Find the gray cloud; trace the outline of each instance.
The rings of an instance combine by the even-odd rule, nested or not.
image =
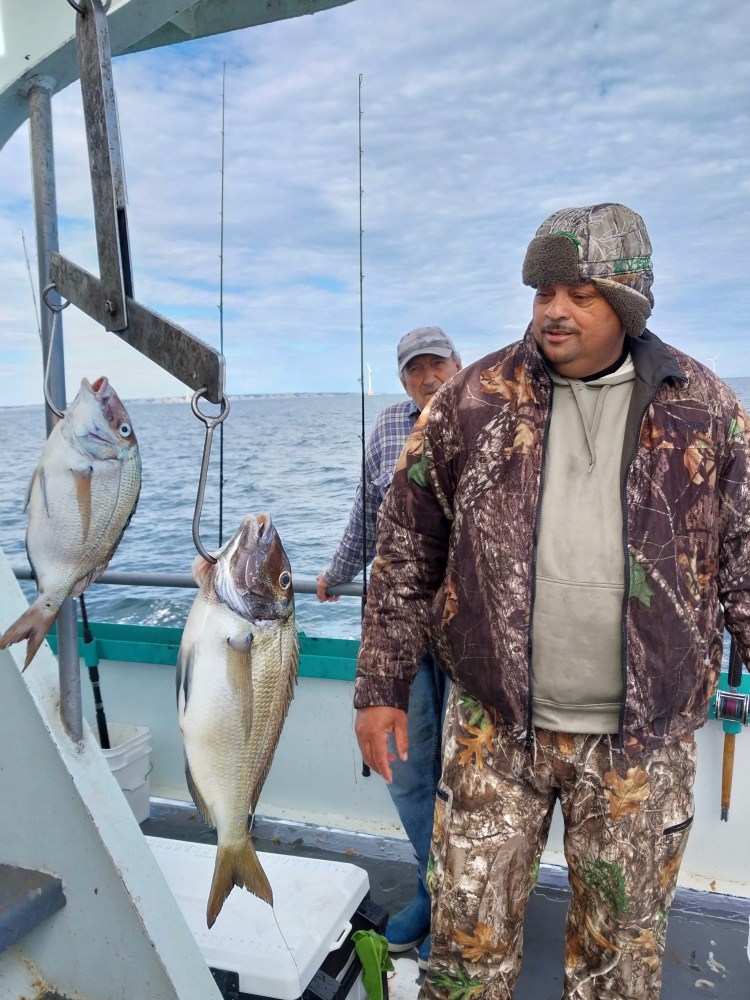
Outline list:
[[[644,214],[654,246],[656,304],[652,326],[661,336],[703,360],[718,353],[718,371],[725,376],[750,374],[745,326],[749,215],[747,12],[726,0],[655,4],[544,2],[518,9],[510,0],[473,0],[459,7],[447,0],[357,0],[334,11],[117,59],[114,66],[129,195],[129,215],[137,296],[210,342],[218,345],[221,74],[226,62],[224,322],[229,392],[356,390],[359,373],[357,79],[363,73],[363,163],[365,350],[378,391],[398,391],[392,351],[402,331],[435,322],[453,334],[467,362],[521,334],[530,312],[530,295],[519,279],[524,248],[541,219],[555,208],[603,200],[622,200]],[[4,404],[40,400],[38,342],[19,229],[34,247],[24,129],[1,152],[4,183],[0,196],[0,245],[6,265],[0,278],[2,344],[14,353]],[[78,83],[53,99],[61,249],[83,266],[96,271],[91,202]],[[69,309],[65,317],[69,392],[83,375],[107,373],[123,397],[174,394],[180,387],[152,365]]]

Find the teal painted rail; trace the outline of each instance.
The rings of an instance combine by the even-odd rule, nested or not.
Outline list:
[[[78,622],[79,653],[88,667],[95,665],[102,659],[174,666],[182,634],[182,628],[89,622],[93,638],[93,643],[83,643],[82,623]],[[359,640],[308,637],[304,632],[299,634],[301,652],[300,676],[350,681],[354,679]],[[54,626],[47,638],[53,651],[57,653],[57,638]]]
[[[175,666],[183,629],[173,627],[104,623],[89,623],[94,639],[93,643],[85,644],[82,635],[82,623],[78,622],[79,652],[87,666],[95,665],[103,659]],[[304,633],[299,633],[301,651],[300,676],[306,677],[353,681],[359,644],[358,640],[309,637]],[[738,692],[750,693],[750,674],[744,671]],[[742,728],[738,723],[724,722],[724,728],[731,732],[740,732]],[[54,626],[47,639],[54,651],[58,651]],[[719,690],[729,690],[726,673],[721,673]],[[709,719],[715,720],[715,695],[710,702]]]

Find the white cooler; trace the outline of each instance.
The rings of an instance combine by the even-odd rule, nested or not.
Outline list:
[[[352,864],[261,852],[258,856],[273,889],[274,909],[245,889],[234,887],[211,930],[206,926],[206,907],[214,866],[216,846],[152,837],[146,839],[192,933],[226,1000],[261,997],[276,1000],[357,1000],[365,997],[361,985],[361,967],[351,941],[352,930],[372,928],[383,931],[386,912],[369,901],[369,879],[366,871]]]

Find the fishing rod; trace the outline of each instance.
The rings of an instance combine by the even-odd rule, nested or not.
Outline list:
[[[362,176],[362,84],[363,76],[360,72],[358,80],[358,153],[359,181],[359,299],[360,321],[360,379],[361,401],[361,442],[362,520],[363,530],[362,553],[362,567],[363,575],[361,612],[363,617],[367,594],[367,566],[368,546],[367,523],[367,487],[366,464],[365,415],[364,363],[363,277],[363,199]]]
[[[220,194],[220,241],[219,310],[220,354],[224,356],[224,318],[223,297],[224,275],[224,189],[225,167],[225,93],[226,63],[222,63],[222,96]],[[219,522],[218,526],[219,548],[223,542],[223,499],[224,477],[224,429],[223,421],[220,425],[219,450]]]
[[[358,159],[359,181],[359,298],[360,320],[360,380],[361,402],[361,450],[362,516],[363,537],[362,542],[362,570],[363,574],[361,612],[363,619],[367,596],[367,561],[368,549],[367,526],[367,488],[366,465],[365,420],[364,363],[363,275],[363,199],[362,176],[362,82],[363,76],[360,72],[358,80]],[[362,777],[369,777],[371,772],[366,762],[362,760]]]
[[[742,682],[743,663],[737,649],[735,639],[731,637],[727,678],[729,691],[717,691],[715,707],[715,717],[723,722],[724,736],[721,797],[721,821],[728,821],[734,763],[735,743],[736,736],[748,722],[748,710],[750,703],[750,695],[738,692]]]

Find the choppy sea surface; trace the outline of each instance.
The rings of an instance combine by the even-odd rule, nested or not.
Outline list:
[[[361,399],[357,393],[326,396],[233,398],[224,424],[222,525],[224,542],[231,536],[247,513],[270,512],[290,560],[295,575],[312,577],[326,567],[345,527],[361,469]],[[138,439],[143,468],[142,489],[136,512],[108,568],[119,571],[189,573],[196,552],[191,535],[205,436],[205,425],[195,417],[188,402],[125,402]],[[0,437],[3,459],[0,469],[0,544],[12,565],[28,565],[25,550],[26,517],[24,510],[26,487],[45,441],[44,408],[36,407],[0,408]],[[182,627],[195,594],[194,590],[125,587],[101,583],[92,585],[85,595],[90,620]],[[314,595],[296,594],[297,627],[309,635],[357,639],[360,625],[360,600],[344,597],[337,603],[320,604]],[[215,429],[199,536],[209,552],[218,548],[220,497],[219,480],[220,430]],[[405,396],[377,395],[365,398],[366,436],[380,410]],[[34,599],[35,584],[21,582],[28,599]],[[201,401],[201,410],[217,410]]]
[[[361,399],[356,393],[327,396],[234,398],[224,425],[222,522],[224,542],[233,534],[245,513],[270,512],[296,575],[312,577],[325,568],[346,524],[361,468]],[[133,572],[189,573],[196,552],[192,538],[192,523],[206,431],[187,402],[125,402],[139,441],[143,467],[143,486],[137,509],[109,569]],[[44,408],[0,408],[0,437],[3,459],[0,469],[0,545],[13,565],[26,565],[24,504],[26,487],[45,440]],[[158,625],[183,626],[196,591],[94,584],[85,594],[90,620]],[[360,600],[343,597],[338,603],[321,605],[314,595],[297,594],[297,627],[309,635],[356,639],[359,634]],[[219,429],[215,430],[201,523],[201,540],[210,552],[219,544]],[[365,435],[381,409],[404,396],[378,395],[365,398]],[[750,378],[725,379],[750,409]],[[21,582],[29,600],[36,592],[32,582]]]

